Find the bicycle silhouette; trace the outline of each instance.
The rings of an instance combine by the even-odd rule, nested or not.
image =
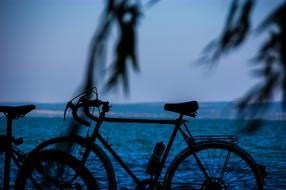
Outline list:
[[[65,152],[58,150],[50,150],[36,151],[29,153],[25,153],[16,147],[24,142],[22,138],[15,138],[12,134],[12,124],[13,120],[21,118],[34,109],[35,109],[35,105],[25,105],[23,106],[0,106],[0,112],[4,113],[7,119],[6,135],[0,135],[0,153],[5,153],[5,158],[4,165],[4,177],[1,184],[1,178],[0,181],[0,188],[6,190],[13,188],[16,190],[33,189],[93,189],[97,187],[96,181],[88,169],[81,164],[81,162],[71,155]],[[19,169],[19,171],[16,178],[14,188],[10,182],[10,176],[11,158]],[[70,178],[76,174],[77,174],[77,179]]]
[[[244,150],[238,146],[238,137],[234,136],[207,136],[193,137],[183,116],[195,117],[199,107],[197,102],[193,101],[175,104],[165,104],[164,110],[178,113],[177,119],[171,120],[122,118],[106,117],[106,113],[110,110],[109,102],[99,100],[96,88],[92,90],[82,93],[67,103],[66,110],[71,109],[73,118],[78,122],[88,127],[92,124],[86,120],[89,119],[96,123],[91,135],[86,134],[86,137],[76,136],[59,137],[46,141],[35,148],[36,152],[45,149],[56,149],[67,150],[89,169],[96,179],[98,185],[98,189],[107,189],[112,190],[117,189],[116,175],[111,162],[106,153],[106,150],[112,156],[127,173],[136,184],[135,190],[152,189],[194,189],[213,190],[236,189],[263,189],[265,173],[265,167],[256,163],[254,159]],[[174,126],[168,142],[165,147],[163,142],[157,143],[147,167],[146,172],[150,177],[146,179],[139,179],[120,157],[109,143],[104,139],[100,133],[100,129],[103,122],[128,123],[146,123],[162,125],[171,124]],[[182,150],[174,159],[169,166],[162,181],[159,179],[174,141],[178,134],[181,134],[186,144],[186,148]],[[98,109],[98,114],[93,113],[95,108]]]

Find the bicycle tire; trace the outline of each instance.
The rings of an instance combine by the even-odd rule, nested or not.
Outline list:
[[[187,148],[178,155],[171,164],[166,173],[165,180],[166,189],[213,189],[232,189],[230,190],[238,189],[242,190],[245,189],[249,190],[252,189],[263,190],[263,179],[255,162],[249,154],[235,144],[224,142],[199,142],[193,149]],[[207,180],[205,176],[195,160],[194,155],[194,151],[200,160],[210,178]]]
[[[99,189],[97,185],[96,180],[88,170],[88,169],[81,164],[80,161],[75,158],[71,155],[65,152],[57,150],[44,150],[35,154],[30,154],[24,162],[18,173],[15,183],[15,190],[38,189],[47,189],[51,190],[56,189],[85,189],[90,190]],[[70,178],[77,172],[77,177],[75,180]]]
[[[92,175],[96,178],[99,189],[113,190],[117,190],[117,185],[114,170],[110,161],[107,156],[101,148],[97,145],[80,136],[67,136],[65,137],[57,137],[46,141],[40,144],[31,151],[34,152],[39,152],[43,150],[51,149],[55,149],[63,151],[68,151],[68,153],[72,155],[79,160],[82,160],[82,156],[80,152],[84,152],[86,148],[92,151],[91,152],[87,160],[84,165],[88,168]]]

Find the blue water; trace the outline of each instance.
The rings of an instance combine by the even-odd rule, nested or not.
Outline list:
[[[237,135],[240,139],[239,145],[249,152],[258,163],[266,165],[267,173],[266,184],[265,189],[285,189],[286,185],[286,140],[285,127],[286,121],[282,118],[283,114],[279,111],[271,113],[276,120],[268,120],[264,122],[261,128],[252,134],[248,134],[239,132],[245,122],[232,119],[232,114],[228,111],[228,115],[218,114],[219,110],[212,104],[205,105],[200,108],[202,115],[195,119],[189,118],[190,129],[193,135]],[[172,126],[168,125],[140,124],[107,124],[103,125],[101,130],[102,136],[108,140],[108,141],[127,164],[140,178],[145,178],[149,177],[145,173],[146,166],[156,142],[162,141],[167,142],[172,130]],[[16,138],[20,136],[24,138],[24,143],[18,147],[24,151],[29,151],[38,144],[50,138],[65,135],[69,125],[72,119],[63,120],[63,110],[61,104],[55,107],[46,105],[40,105],[40,111],[36,111],[23,119],[14,121],[13,133]],[[175,118],[177,114],[168,113],[163,111],[160,104],[140,104],[136,105],[114,105],[108,116],[113,116],[124,117],[122,116],[145,118]],[[134,189],[134,184],[125,172],[115,163],[115,170],[117,177],[119,189]],[[175,144],[176,149],[172,149],[171,154],[167,161],[167,165],[172,159],[185,145],[179,137]],[[0,134],[5,133],[5,118],[0,116]],[[0,157],[0,176],[3,176],[3,153]],[[81,130],[82,135],[86,134],[87,128],[82,125]],[[17,170],[13,169],[11,178],[15,177]]]

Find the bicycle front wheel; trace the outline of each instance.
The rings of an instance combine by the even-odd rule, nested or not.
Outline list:
[[[250,190],[263,190],[263,180],[260,175],[259,170],[254,161],[247,153],[237,146],[233,144],[224,142],[204,142],[196,145],[193,150],[187,149],[180,154],[172,163],[165,177],[166,185],[166,189],[190,189],[213,190],[241,190],[245,189]],[[194,156],[196,153],[198,160]]]
[[[84,166],[88,168],[92,175],[96,178],[97,184],[101,190],[116,190],[117,188],[116,179],[114,171],[112,165],[107,156],[100,147],[84,138],[79,136],[69,136],[65,137],[59,137],[48,140],[40,144],[31,151],[35,153],[45,150],[58,150],[66,152],[70,154],[80,161]],[[88,151],[89,152],[86,156],[85,153]]]
[[[17,176],[15,184],[15,190],[38,189],[47,189],[51,190],[56,189],[85,189],[89,190],[94,189],[99,189],[95,179],[89,171],[80,162],[72,156],[67,153],[61,151],[55,150],[43,150],[43,151],[33,155],[27,158],[20,170]]]

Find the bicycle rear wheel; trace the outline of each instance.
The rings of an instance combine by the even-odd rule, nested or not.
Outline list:
[[[237,146],[233,144],[224,142],[204,142],[196,145],[194,149],[207,174],[209,177],[208,179],[198,164],[194,156],[194,151],[187,149],[180,154],[174,161],[169,168],[165,178],[166,189],[190,189],[213,190],[241,190],[245,189],[250,190],[263,190],[263,180],[257,167],[254,161],[247,153]]]
[[[67,153],[57,150],[44,150],[41,152],[39,152],[30,156],[26,159],[17,176],[15,184],[15,190],[38,189],[47,189],[51,190],[56,189],[85,189],[89,190],[94,189],[99,189],[95,179],[89,171],[80,162],[72,156]]]

